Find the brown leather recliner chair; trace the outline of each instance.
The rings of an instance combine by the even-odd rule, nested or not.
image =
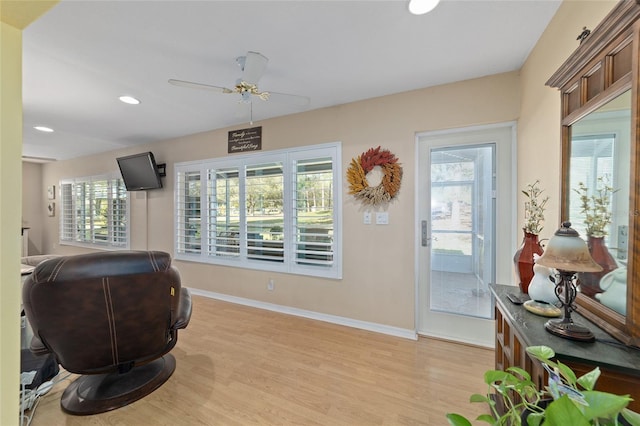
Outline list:
[[[167,381],[175,369],[175,358],[169,352],[177,343],[177,330],[188,326],[191,314],[191,298],[187,288],[182,288],[178,270],[172,266],[169,253],[155,251],[117,251],[55,258],[41,262],[23,284],[23,305],[34,334],[30,349],[36,354],[53,353],[61,366],[70,372],[82,375],[68,386],[61,397],[61,407],[65,412],[78,415],[96,414],[122,407],[146,396]]]

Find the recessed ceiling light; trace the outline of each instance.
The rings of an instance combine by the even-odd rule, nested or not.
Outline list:
[[[440,0],[410,0],[408,8],[411,13],[415,15],[420,15],[428,13],[432,10],[438,5]]]
[[[140,100],[137,99],[131,96],[123,96],[119,97],[120,100],[121,101],[128,104],[136,105],[141,103]]]
[[[50,133],[55,131],[51,128],[43,126],[35,126],[34,129],[38,130],[38,131]]]

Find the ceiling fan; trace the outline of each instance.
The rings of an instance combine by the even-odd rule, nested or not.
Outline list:
[[[262,91],[258,89],[257,83],[266,69],[268,58],[257,52],[249,51],[245,56],[241,56],[235,59],[242,71],[242,77],[237,80],[234,87],[230,88],[169,78],[168,83],[178,86],[199,89],[203,89],[225,94],[240,94],[240,103],[251,103],[254,96],[264,101],[271,101],[291,104],[301,106],[306,106],[311,102],[309,97],[276,92]]]

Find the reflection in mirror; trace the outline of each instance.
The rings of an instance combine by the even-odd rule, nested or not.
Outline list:
[[[621,95],[579,120],[571,126],[571,153],[569,169],[569,214],[572,225],[587,241],[592,258],[604,268],[601,273],[582,273],[578,275],[581,292],[623,315],[626,315],[626,284],[627,280],[626,267],[629,236],[629,206],[631,103],[631,92],[627,91]]]

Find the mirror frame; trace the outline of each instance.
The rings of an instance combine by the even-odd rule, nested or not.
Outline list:
[[[578,312],[620,341],[627,345],[640,346],[640,153],[638,104],[640,71],[639,57],[640,43],[640,0],[621,0],[556,72],[551,76],[546,85],[560,89],[561,95],[561,202],[560,221],[568,219],[570,191],[569,182],[569,166],[571,151],[571,126],[579,120],[625,92],[631,89],[631,136],[629,214],[629,245],[627,285],[627,315],[623,316],[597,301],[579,293],[576,302],[580,308]]]

